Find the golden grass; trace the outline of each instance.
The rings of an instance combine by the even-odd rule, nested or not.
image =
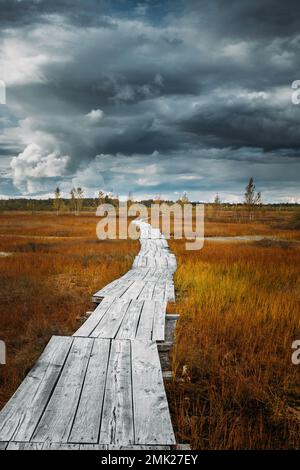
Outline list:
[[[266,242],[239,244],[206,243],[202,251],[185,251],[184,241],[171,241],[170,245],[178,259],[179,267],[175,277],[177,293],[177,309],[181,316],[178,325],[173,355],[173,365],[177,380],[168,384],[168,394],[178,442],[190,442],[194,449],[217,449],[300,448],[300,368],[291,364],[291,345],[293,340],[300,337],[300,288],[299,284],[300,248],[299,244]],[[0,368],[0,407],[8,400],[53,334],[72,334],[82,322],[82,316],[90,307],[90,295],[129,269],[139,248],[138,241],[98,241],[95,236],[96,218],[92,216],[75,217],[66,215],[15,213],[0,216],[0,252],[13,254],[0,259],[0,339],[4,339],[8,346],[8,365]],[[277,233],[281,239],[299,239],[299,231],[290,228],[291,214],[272,214],[267,219],[241,223],[230,220],[226,222],[212,220],[206,223],[206,236],[260,235],[273,236]]]
[[[171,247],[180,262],[175,278],[177,291],[177,309],[181,316],[178,324],[173,359],[176,380],[169,385],[168,390],[178,442],[189,441],[194,449],[259,449],[300,448],[300,368],[291,363],[291,345],[293,340],[300,337],[300,287],[299,283],[300,263],[300,247],[288,248],[288,245],[234,244],[222,244],[206,243],[204,249],[198,252],[185,252],[183,242],[172,242]]]
[[[0,215],[0,252],[13,254],[6,257],[0,257],[0,339],[7,343],[7,365],[0,368],[0,407],[4,405],[31,367],[53,334],[64,335],[72,335],[82,322],[82,316],[91,308],[90,297],[94,292],[126,272],[131,266],[135,255],[139,249],[139,243],[135,241],[99,241],[96,237],[95,230],[98,219],[91,217],[56,216],[49,214],[40,215],[22,214]]]
[[[256,210],[253,216],[253,220],[249,220],[248,212],[241,208],[237,211],[238,217],[236,215],[235,211],[231,210],[221,209],[217,210],[206,205],[205,208],[205,221],[204,228],[206,237],[241,236],[261,236],[272,237],[287,240],[295,240],[300,241],[299,219],[300,215],[296,210],[276,211]],[[195,229],[195,211],[193,211],[193,219],[191,222],[185,221],[181,221],[181,225],[185,229],[185,233]],[[171,213],[171,236],[174,236],[174,217]],[[176,216],[176,222],[180,225],[180,217]],[[160,220],[160,229],[163,230],[162,218]]]

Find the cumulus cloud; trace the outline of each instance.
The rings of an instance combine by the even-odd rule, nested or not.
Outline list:
[[[91,110],[88,114],[87,112],[86,117],[90,122],[95,123],[99,123],[102,119],[104,117],[104,113],[102,110],[98,109],[96,110]]]
[[[46,179],[63,176],[65,174],[67,165],[69,160],[69,156],[61,156],[58,151],[48,153],[38,145],[33,143],[26,147],[24,151],[12,159],[11,163],[12,175],[14,184],[20,189],[24,189],[27,192],[31,192],[31,188],[40,188],[44,179]]]

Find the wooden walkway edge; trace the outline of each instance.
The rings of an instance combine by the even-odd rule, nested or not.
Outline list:
[[[163,361],[158,355],[161,350],[168,354],[171,334],[178,316],[171,315],[166,322],[167,301],[175,301],[173,274],[176,269],[176,259],[169,250],[167,242],[159,231],[140,219],[139,224],[141,249],[130,271],[93,295],[93,299],[98,305],[85,322],[71,337],[53,336],[41,356],[15,393],[0,413],[0,450],[85,450],[168,449],[176,445],[165,389],[162,369]]]

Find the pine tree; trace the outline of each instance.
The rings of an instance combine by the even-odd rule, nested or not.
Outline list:
[[[221,199],[218,193],[217,193],[214,200],[214,204],[216,205],[220,205],[221,203]]]
[[[249,213],[249,220],[253,219],[253,210],[254,206],[263,204],[262,203],[262,201],[261,192],[255,192],[255,188],[256,189],[253,177],[251,177],[246,187],[245,194],[244,204],[248,207]]]
[[[246,205],[250,206],[254,205],[255,201],[255,186],[253,177],[251,177],[246,187],[245,196],[245,201],[244,201]]]

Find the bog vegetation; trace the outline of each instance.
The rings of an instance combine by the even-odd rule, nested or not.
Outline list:
[[[207,241],[203,250],[188,252],[184,249],[185,240],[171,240],[170,245],[177,257],[179,265],[175,278],[177,297],[176,310],[180,313],[172,359],[175,379],[168,384],[168,394],[178,442],[189,442],[195,449],[294,448],[300,446],[300,368],[291,363],[291,343],[300,336],[300,287],[299,283],[300,249],[299,213],[297,207],[284,206],[278,207],[263,206],[251,208],[251,218],[247,208],[240,206],[226,206],[217,202],[206,207],[206,236],[233,236],[260,235],[264,239],[245,243]],[[0,407],[5,403],[22,380],[53,334],[72,334],[83,320],[82,316],[90,307],[90,295],[129,269],[139,248],[139,242],[127,240],[99,241],[94,234],[98,219],[86,212],[74,217],[69,213],[39,213],[27,212],[3,212],[0,216],[0,338],[7,342],[7,366],[0,369]]]

